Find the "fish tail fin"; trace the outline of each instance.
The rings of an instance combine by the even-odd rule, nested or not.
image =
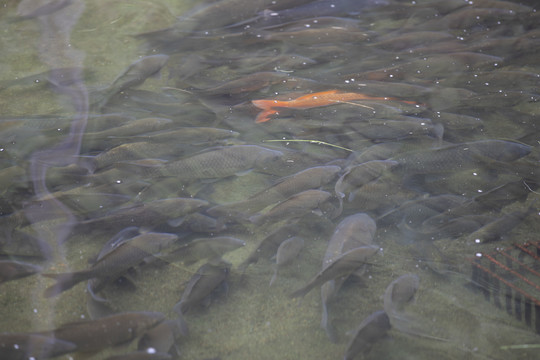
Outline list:
[[[269,116],[276,114],[278,114],[278,112],[276,110],[272,109],[267,109],[269,110],[265,110],[259,113],[255,120],[256,123],[260,123],[265,122],[270,120]]]
[[[58,295],[62,292],[67,290],[71,288],[81,281],[78,277],[71,273],[61,273],[59,274],[41,274],[46,277],[51,278],[57,280],[55,284],[45,289],[44,294],[45,298],[50,298]]]
[[[290,298],[303,297],[314,287],[310,285],[308,285],[290,294]]]

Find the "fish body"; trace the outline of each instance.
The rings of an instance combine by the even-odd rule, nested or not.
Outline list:
[[[301,192],[290,197],[286,200],[274,206],[267,212],[263,214],[254,215],[249,218],[250,221],[257,225],[289,219],[298,218],[303,216],[315,209],[317,209],[321,204],[330,199],[332,195],[325,191],[312,189]]]
[[[71,288],[79,282],[93,278],[98,278],[113,279],[132,267],[137,265],[144,259],[149,256],[156,254],[177,240],[178,236],[174,234],[147,232],[122,243],[99,259],[93,266],[88,269],[71,273],[51,274],[42,274],[45,276],[55,278],[58,282],[45,290],[45,296],[50,297],[55,296],[62,292]]]
[[[32,264],[9,260],[0,260],[0,284],[5,282],[10,281],[29,276],[41,271],[41,267]]]
[[[174,345],[175,340],[181,336],[186,334],[180,334],[180,330],[176,321],[172,320],[166,320],[149,330],[139,339],[137,347],[138,350],[148,352],[151,348],[158,352],[168,353]]]
[[[341,169],[339,166],[329,165],[331,166],[320,166],[312,167],[289,176],[279,179],[271,186],[255,194],[246,200],[235,203],[214,206],[207,211],[210,215],[217,216],[226,216],[244,212],[251,213],[257,212],[274,203],[282,201],[293,195],[306,190],[319,188],[333,180],[337,175]]]
[[[256,118],[257,123],[268,121],[271,115],[279,113],[279,108],[307,109],[317,107],[333,105],[340,103],[361,100],[388,100],[391,98],[381,97],[375,97],[358,93],[348,93],[337,90],[328,90],[330,91],[319,92],[301,96],[295,99],[287,101],[273,100],[253,100],[252,104],[263,110]]]
[[[416,174],[422,174],[445,173],[475,168],[497,162],[510,162],[518,159],[530,153],[532,147],[517,142],[511,141],[491,139],[450,145],[435,149],[423,150],[405,153],[394,157],[390,159],[399,163],[391,170],[399,173]]]
[[[392,281],[386,289],[383,298],[385,312],[390,316],[398,310],[400,310],[403,305],[412,299],[418,288],[420,279],[416,274],[405,274]]]
[[[76,351],[76,345],[71,342],[55,338],[52,336],[28,333],[0,333],[0,358],[3,360],[10,360],[47,359],[71,352]]]
[[[97,230],[115,228],[113,229],[123,228],[136,225],[140,227],[150,226],[152,227],[164,222],[168,221],[172,223],[186,215],[196,211],[209,204],[205,200],[190,198],[170,198],[166,199],[161,199],[116,209],[111,211],[104,216],[83,221],[78,224],[80,229]]]
[[[172,359],[172,355],[165,352],[145,351],[135,351],[129,353],[117,355],[109,356],[104,360],[167,360]]]
[[[165,319],[165,315],[158,312],[124,312],[93,320],[83,321],[65,324],[54,330],[43,333],[53,335],[55,338],[73,343],[77,345],[77,351],[88,352],[101,350],[107,347],[129,342],[141,335],[147,330],[157,325]]]
[[[372,245],[377,226],[374,220],[368,215],[364,213],[358,213],[347,217],[338,224],[330,240],[325,254],[323,258],[323,270],[344,253],[350,250],[358,247]],[[346,279],[346,276],[341,278],[333,279],[321,285],[322,314],[321,321],[321,326],[333,342],[337,340],[334,332],[328,320],[328,303],[337,293]]]
[[[255,145],[233,145],[228,146],[213,148],[203,152],[172,162],[150,168],[149,176],[173,176],[180,180],[209,179],[214,179],[227,177],[259,167],[263,167],[266,163],[279,159],[283,154],[279,151],[270,149]]]
[[[359,354],[367,355],[374,344],[385,337],[391,326],[388,316],[384,311],[380,310],[375,312],[364,319],[355,331],[353,336],[348,346],[343,359],[346,360],[352,360]]]
[[[266,256],[269,258],[274,254],[275,254],[281,243],[292,237],[297,235],[299,231],[299,226],[295,223],[291,223],[282,226],[272,232],[267,236],[263,239],[260,242],[253,252],[249,256],[246,260],[239,265],[239,268],[243,273],[251,263],[256,263],[261,256]]]
[[[194,275],[190,279],[185,289],[179,302],[174,306],[174,310],[180,315],[185,314],[192,306],[197,304],[213,292],[221,283],[225,281],[228,276],[230,269],[230,264],[222,260],[219,261],[207,263],[200,267]]]
[[[307,285],[291,294],[290,297],[303,297],[316,286],[320,286],[326,282],[350,274],[362,266],[368,258],[375,254],[379,249],[379,247],[375,245],[368,245],[355,248],[344,253],[333,261],[310,280]]]
[[[240,247],[245,246],[245,242],[237,238],[226,236],[217,237],[199,238],[193,240],[188,243],[183,245],[160,258],[166,261],[182,261],[184,264],[189,265],[201,259],[214,259],[219,258],[226,253],[234,250]]]
[[[498,240],[517,226],[527,218],[532,213],[537,211],[535,207],[531,205],[528,209],[515,211],[509,213],[504,215],[503,216],[488,223],[483,226],[469,235],[467,237],[470,243],[486,243]]]
[[[157,54],[144,57],[134,62],[112,82],[110,86],[95,95],[91,102],[100,108],[107,104],[110,98],[116,94],[131,87],[142,84],[147,78],[159,72],[164,67],[170,57],[163,54]]]
[[[338,196],[342,198],[354,189],[366,184],[378,178],[387,170],[398,164],[396,161],[386,160],[372,160],[361,164],[349,166],[335,184],[335,191]]]

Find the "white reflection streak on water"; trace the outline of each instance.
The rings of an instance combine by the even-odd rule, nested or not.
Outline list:
[[[38,46],[40,60],[51,69],[49,80],[54,89],[66,103],[66,107],[72,107],[75,111],[68,136],[55,147],[38,151],[31,156],[30,173],[35,193],[35,200],[26,206],[24,210],[26,215],[41,239],[46,241],[54,250],[54,260],[65,262],[65,254],[62,245],[69,235],[75,223],[75,217],[68,207],[53,197],[46,186],[46,174],[49,168],[66,166],[75,163],[80,152],[82,137],[87,123],[89,104],[88,93],[83,81],[83,68],[84,53],[72,47],[70,40],[71,31],[78,21],[85,7],[84,0],[74,0],[57,9],[39,12],[35,19],[39,21],[41,28],[41,36]],[[46,9],[50,1],[44,0],[23,0],[19,5],[19,14],[31,13],[33,9]],[[47,309],[46,320],[51,325],[54,313],[54,305]],[[41,297],[41,288],[37,287],[38,294],[34,294],[34,299]]]

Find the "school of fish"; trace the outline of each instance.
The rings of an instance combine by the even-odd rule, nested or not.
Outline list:
[[[540,9],[535,1],[462,0],[218,0],[193,2],[193,9],[177,14],[170,26],[131,36],[147,52],[106,83],[88,87],[83,132],[73,134],[72,115],[0,113],[0,300],[5,306],[0,334],[0,358],[5,360],[78,359],[426,359],[518,359],[519,355],[501,351],[494,333],[507,326],[525,344],[540,340],[527,324],[506,324],[503,311],[499,319],[465,287],[470,276],[465,258],[534,238],[539,229],[540,137],[537,120],[540,109]],[[0,81],[0,96],[36,96],[43,91],[65,97],[66,89],[82,89],[70,74],[100,71],[88,63],[88,69],[65,67]],[[78,0],[23,2],[8,26],[42,25],[73,8]],[[17,301],[35,310],[17,310]]]

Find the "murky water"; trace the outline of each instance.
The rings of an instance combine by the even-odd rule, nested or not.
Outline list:
[[[43,293],[56,282],[49,275],[88,269],[108,240],[131,225],[128,239],[150,231],[175,234],[179,240],[159,252],[148,250],[121,271],[97,276],[106,283],[96,294],[106,299],[107,314],[131,311],[155,311],[177,320],[174,308],[200,268],[215,257],[216,246],[195,250],[196,239],[229,236],[246,243],[222,256],[231,266],[225,283],[182,314],[190,334],[177,336],[169,352],[173,359],[344,359],[351,336],[363,320],[383,307],[386,286],[403,274],[415,274],[420,279],[416,293],[393,311],[385,308],[393,328],[381,336],[363,335],[359,359],[534,359],[539,341],[540,313],[540,282],[536,274],[539,262],[514,246],[538,241],[538,146],[540,18],[533,1],[254,1],[32,1],[4,1],[0,10],[0,155],[2,258],[41,266],[37,274],[0,284],[0,332],[24,334],[55,329],[66,323],[100,317],[106,312],[88,294],[85,280],[60,293]],[[303,297],[290,297],[321,271],[324,260],[340,270],[331,279],[348,278],[327,306],[335,338],[333,343],[320,326],[322,307],[320,284]],[[294,235],[304,239],[304,248],[279,273],[270,287],[278,245]],[[138,340],[92,352],[69,351],[62,359],[100,359],[137,350]],[[377,223],[374,237],[357,229],[345,235],[335,230],[345,218],[364,212]],[[381,248],[359,265],[340,263],[340,256],[358,246],[358,236]],[[498,279],[473,275],[473,259],[489,274],[500,274]],[[200,200],[194,209],[181,210],[192,199]],[[504,249],[521,264],[498,252]]]

